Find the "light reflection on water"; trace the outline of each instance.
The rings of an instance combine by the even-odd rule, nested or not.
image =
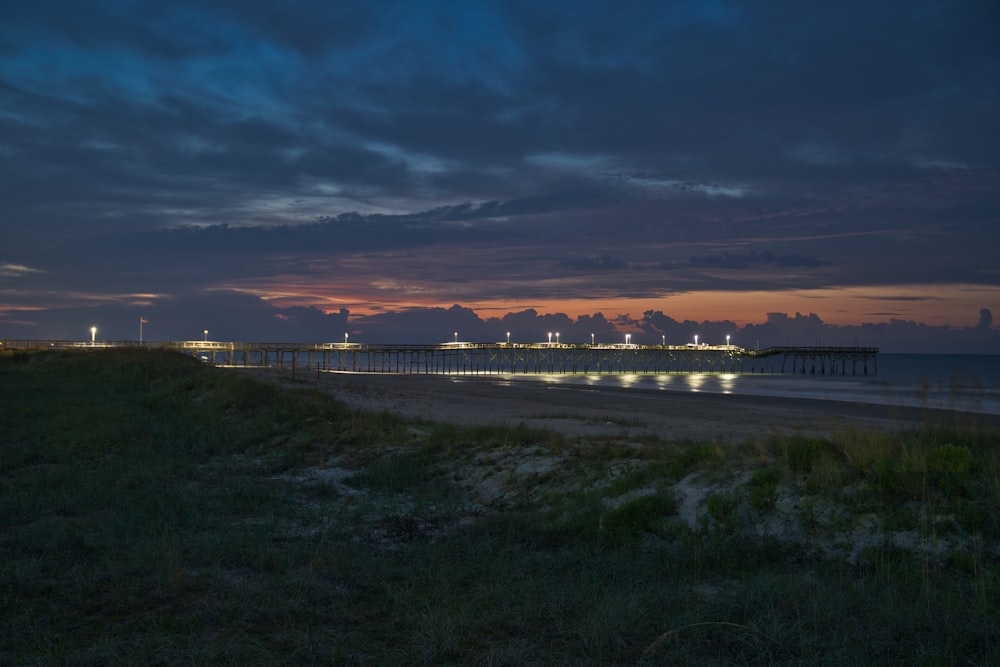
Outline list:
[[[505,381],[542,381],[553,387],[589,386],[594,388],[611,387],[639,390],[652,390],[807,398],[905,406],[954,409],[1000,415],[1000,355],[880,355],[878,372],[867,375],[844,375],[711,373],[546,375],[516,374],[503,376]]]
[[[699,373],[685,376],[685,378],[689,391],[698,392],[706,388],[706,383],[707,377],[703,374]]]

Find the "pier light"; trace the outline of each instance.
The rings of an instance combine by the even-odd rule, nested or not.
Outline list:
[[[508,346],[510,343],[510,338],[511,334],[508,330],[506,333],[507,343]]]
[[[698,334],[695,334],[694,337],[694,345],[697,346],[698,344],[698,338],[699,338]]]
[[[660,343],[664,346],[666,345],[665,340],[665,334],[661,336],[662,343]]]
[[[593,346],[595,343],[595,335],[593,332],[591,335],[591,345]]]
[[[345,332],[344,335],[344,342],[345,348],[348,343],[348,332]]]
[[[556,343],[558,346],[559,342],[560,333],[558,332],[555,333],[556,339]]]
[[[96,326],[91,326],[90,330],[91,336],[91,341],[92,345],[94,344],[96,340],[96,336],[97,328]]]
[[[548,344],[552,345],[551,344],[552,340],[552,332],[548,332]]]
[[[458,332],[454,332],[454,340],[456,344],[458,341]]]
[[[207,343],[208,331],[209,330],[205,329],[203,331],[204,337],[204,341],[206,341]]]
[[[625,340],[626,344],[630,344],[631,336],[630,332],[625,335]]]
[[[730,343],[731,335],[726,334],[726,344],[728,348],[730,345]]]

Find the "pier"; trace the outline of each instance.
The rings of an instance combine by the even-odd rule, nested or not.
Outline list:
[[[670,345],[453,342],[427,345],[405,344],[230,342],[202,340],[162,342],[110,341],[0,340],[0,351],[73,349],[88,350],[115,348],[168,349],[192,355],[213,366],[272,367],[308,370],[364,373],[460,375],[547,374],[779,373],[822,375],[840,375],[877,374],[877,347],[802,347],[784,346],[750,350],[733,345]]]

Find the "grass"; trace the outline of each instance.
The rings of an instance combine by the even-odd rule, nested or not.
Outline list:
[[[996,433],[931,429],[895,433],[846,431],[824,439],[789,436],[735,446],[645,438],[637,443],[575,441],[520,425],[465,427],[352,410],[314,390],[284,388],[206,366],[180,355],[138,350],[0,356],[0,664],[350,664],[554,665],[1000,663],[996,626],[1000,618],[1000,441]],[[475,486],[490,475],[503,477],[503,502],[486,503]],[[681,517],[687,486],[702,489],[695,521]],[[526,461],[546,462],[545,472],[532,472]]]

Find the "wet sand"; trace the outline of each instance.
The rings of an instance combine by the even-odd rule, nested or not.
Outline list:
[[[299,373],[294,382],[298,386],[317,386],[352,407],[466,425],[507,424],[553,429],[571,437],[595,436],[628,437],[651,434],[667,439],[709,439],[734,443],[773,433],[794,433],[823,435],[852,428],[897,430],[932,425],[957,425],[1000,429],[1000,416],[825,400],[681,392],[619,387],[592,387],[493,377],[327,373]],[[288,371],[259,370],[250,372],[284,382],[293,382]]]

